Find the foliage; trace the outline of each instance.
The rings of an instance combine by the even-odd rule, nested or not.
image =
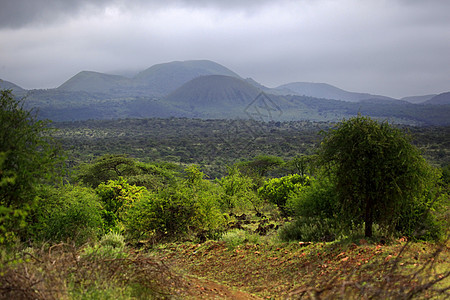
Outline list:
[[[197,169],[194,165],[186,169],[187,178],[173,187],[169,187],[157,193],[153,193],[144,198],[129,209],[125,223],[129,235],[135,238],[145,236],[155,241],[179,239],[187,236],[191,234],[211,236],[221,231],[224,222],[224,218],[219,209],[217,201],[218,197],[218,192],[213,184],[203,179],[204,174]]]
[[[249,233],[248,231],[240,229],[232,229],[223,234],[220,238],[220,240],[225,242],[229,250],[230,249],[234,249],[239,245],[243,245],[247,243],[256,244],[260,242],[261,238],[258,234],[254,233]]]
[[[336,225],[336,221],[333,219],[317,217],[298,217],[293,221],[284,225],[279,231],[279,235],[280,239],[285,241],[322,242],[327,242],[334,241],[339,235],[339,230]]]
[[[266,181],[263,186],[258,189],[258,195],[263,198],[276,205],[285,213],[287,213],[285,208],[288,198],[301,191],[302,188],[309,185],[311,180],[308,176],[302,176],[298,174],[294,174],[286,176],[279,178],[273,178]]]
[[[269,171],[278,166],[282,165],[284,162],[282,158],[276,156],[266,155],[260,155],[249,161],[239,162],[238,166],[243,174],[255,177],[263,177],[267,175]]]
[[[297,156],[313,154],[320,143],[319,130],[326,130],[331,127],[331,123],[303,121],[275,122],[261,122],[237,120],[207,120],[179,118],[155,119],[137,119],[93,120],[77,122],[52,123],[52,127],[59,128],[52,134],[61,142],[69,157],[67,165],[76,166],[82,163],[92,163],[96,157],[107,154],[125,154],[134,159],[169,169],[167,165],[162,165],[163,161],[172,162],[170,169],[176,171],[182,171],[186,163],[198,164],[210,178],[219,178],[227,174],[227,166],[232,165],[238,161],[248,161],[261,154],[281,157],[289,163],[284,168],[288,171],[282,174],[277,168],[269,172],[270,176],[274,175],[278,177],[298,172],[288,161]],[[441,166],[450,163],[450,148],[447,142],[450,138],[450,126],[445,127],[405,127],[412,135],[413,143],[423,151],[425,158],[434,165]]]
[[[124,236],[118,233],[113,232],[109,232],[101,238],[98,244],[91,246],[87,246],[83,251],[82,256],[87,257],[114,259],[127,258],[128,254],[125,250],[125,241]]]
[[[221,187],[223,192],[219,199],[220,204],[222,208],[231,211],[236,208],[244,208],[251,204],[258,213],[261,202],[260,199],[256,194],[254,190],[255,189],[253,180],[249,177],[242,174],[236,166],[232,167],[228,167],[228,175],[216,180],[217,184]]]
[[[421,196],[424,190],[428,189],[433,185],[435,178],[431,168],[422,157],[416,147],[410,144],[410,139],[404,133],[385,122],[381,123],[366,117],[358,116],[337,124],[336,128],[327,133],[321,145],[320,156],[322,163],[328,166],[333,180],[336,184],[336,190],[346,218],[350,218],[357,224],[365,223],[365,236],[371,237],[373,233],[372,227],[375,222],[389,233],[393,233],[394,226],[402,215],[403,209],[416,198]]]
[[[103,205],[102,215],[104,220],[105,231],[114,230],[123,231],[123,226],[122,222],[125,217],[127,210],[138,202],[148,194],[147,188],[128,184],[127,180],[121,177],[116,180],[110,180],[106,183],[101,184],[95,189]]]
[[[107,154],[102,156],[95,160],[93,164],[82,165],[78,171],[77,177],[77,181],[80,181],[86,185],[90,187],[95,188],[101,184],[101,183],[105,183],[109,180],[116,180],[120,177],[134,175],[138,175],[138,169],[135,164],[134,160],[131,159],[123,155],[113,155]]]
[[[310,217],[328,218],[332,219],[337,217],[340,213],[340,207],[334,184],[327,177],[319,177],[315,179],[310,179],[310,184],[297,193],[292,195],[288,200],[286,204],[287,209],[295,216]]]
[[[56,174],[56,166],[60,164],[58,148],[53,139],[48,136],[47,121],[38,121],[33,113],[23,108],[21,101],[15,99],[10,90],[1,90],[0,95],[0,244],[9,242],[25,224],[24,217],[32,205],[36,192],[36,186],[40,183],[54,179]]]
[[[317,159],[317,155],[307,155],[301,154],[303,155],[298,155],[293,158],[289,161],[287,163],[291,169],[293,169],[294,173],[298,174],[302,176],[311,175],[309,176],[314,175],[316,167],[315,165]]]
[[[97,196],[92,189],[68,185],[63,187],[57,188],[49,186],[44,186],[40,187],[39,194],[37,198],[36,205],[27,218],[29,224],[28,229],[29,238],[36,241],[65,242],[73,242],[78,245],[97,240],[102,231],[101,205]]]
[[[437,241],[442,240],[447,236],[450,221],[448,208],[450,204],[450,196],[443,186],[437,186],[432,189],[424,191],[422,195],[416,198],[407,205],[403,210],[399,220],[396,226],[396,231],[401,235],[410,237],[415,240],[433,240]]]
[[[341,231],[341,227],[351,228],[352,223],[340,217],[340,207],[335,188],[332,182],[326,178],[319,177],[318,179],[310,180],[310,185],[305,187],[300,191],[289,198],[286,204],[286,208],[294,217],[294,221],[284,226],[280,231],[280,239],[289,241],[291,240],[310,241],[329,241],[333,240],[339,236]]]

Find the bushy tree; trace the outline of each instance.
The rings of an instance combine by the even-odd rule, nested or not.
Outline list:
[[[99,198],[93,189],[83,187],[68,185],[58,188],[48,185],[43,185],[38,190],[35,207],[30,212],[27,218],[28,224],[27,232],[31,240],[36,241],[65,242],[70,241],[80,245],[90,241],[95,241],[102,232],[102,206]]]
[[[248,204],[252,204],[255,210],[258,212],[259,205],[260,199],[257,195],[254,190],[254,183],[251,177],[246,176],[242,174],[236,166],[228,167],[228,175],[221,178],[216,181],[221,188],[223,192],[220,197],[219,201],[221,205],[224,209],[232,210],[236,208],[245,208]]]
[[[57,170],[56,166],[60,163],[59,149],[47,133],[48,129],[48,122],[38,120],[35,114],[31,111],[24,109],[22,102],[16,99],[9,90],[0,91],[0,243],[5,242],[6,236],[12,237],[17,230],[24,225],[23,221],[26,213],[33,204],[36,193],[36,188],[40,183],[53,180]]]
[[[87,186],[95,188],[102,183],[105,183],[109,180],[116,180],[120,177],[125,177],[140,174],[139,170],[134,160],[123,155],[115,155],[107,154],[98,158],[91,164],[82,165],[78,171],[76,178],[77,181],[81,181]]]
[[[410,143],[410,138],[404,133],[385,122],[379,122],[363,116],[358,116],[339,123],[336,127],[327,133],[321,145],[320,152],[321,162],[328,167],[329,173],[335,184],[339,200],[346,218],[352,219],[357,224],[365,223],[365,236],[369,237],[373,236],[373,226],[374,222],[391,233],[402,216],[404,209],[417,199],[421,197],[424,191],[431,188],[434,183],[436,176],[432,169],[420,154],[417,148]]]
[[[278,206],[285,215],[286,213],[285,206],[288,199],[293,193],[297,193],[305,186],[310,185],[310,178],[307,176],[302,176],[298,174],[294,174],[286,176],[279,178],[273,178],[266,181],[263,186],[258,189],[259,196]]]
[[[110,180],[106,183],[102,183],[95,189],[102,203],[103,209],[102,214],[106,231],[113,230],[119,231],[123,230],[123,226],[122,222],[128,209],[129,209],[138,202],[148,195],[148,191],[145,187],[132,185],[129,184],[126,179],[120,177],[116,180]]]
[[[219,192],[214,184],[204,179],[204,174],[195,166],[190,166],[185,171],[186,179],[179,181],[175,186],[170,186],[158,192],[152,193],[128,209],[125,221],[127,234],[135,238],[146,237],[158,242],[164,240],[173,240],[188,236],[193,234],[199,236],[211,236],[220,231],[224,223],[224,217],[220,211],[218,205]]]
[[[267,175],[269,171],[278,166],[282,165],[285,161],[281,158],[276,156],[265,155],[261,155],[254,158],[253,160],[241,162],[237,164],[241,172],[246,175],[254,176],[263,177]]]

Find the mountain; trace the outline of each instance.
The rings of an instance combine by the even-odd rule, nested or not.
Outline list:
[[[399,99],[405,101],[415,104],[425,103],[424,102],[429,100],[435,96],[437,95],[435,94],[429,94],[431,95],[413,96],[406,97]]]
[[[166,102],[183,109],[209,115],[220,115],[218,114],[228,115],[232,112],[237,113],[243,113],[246,106],[253,101],[260,92],[256,87],[241,79],[232,76],[216,75],[210,75],[196,78],[186,83],[168,95],[165,99]]]
[[[450,103],[450,92],[446,92],[437,95],[433,97],[427,101],[424,102],[424,104],[441,105],[449,105]],[[450,118],[450,115],[449,116]]]
[[[79,92],[80,91],[94,93],[99,93],[108,94],[113,93],[130,85],[130,79],[122,76],[117,75],[113,75],[96,72],[88,71],[82,71],[74,76],[58,87],[58,90],[65,91]]]
[[[222,65],[206,60],[178,61],[155,65],[131,77],[121,76],[89,71],[80,72],[55,89],[45,89],[25,90],[10,82],[0,80],[0,88],[13,89],[16,96],[26,96],[24,102],[25,108],[37,108],[40,118],[47,118],[56,121],[71,121],[93,119],[102,119],[166,117],[252,119],[263,121],[288,121],[293,120],[338,121],[361,113],[368,116],[397,123],[415,125],[450,125],[449,92],[434,96],[427,100],[426,96],[408,97],[402,101],[382,96],[349,92],[325,83],[311,83],[299,82],[282,85],[275,89],[266,87],[250,78],[245,79]],[[407,101],[426,101],[422,104],[413,104]]]
[[[392,100],[396,99],[378,95],[373,95],[366,93],[358,93],[346,91],[331,85],[324,83],[296,82],[292,82],[294,83],[285,84],[277,87],[276,90],[279,90],[281,93],[319,98],[338,100],[353,102],[358,102],[362,100],[379,99]]]
[[[225,75],[240,78],[237,74],[223,66],[214,62],[206,60],[192,60],[190,61],[177,61],[155,65],[139,73],[132,78],[128,78],[123,76],[87,71],[83,71],[74,76],[60,86],[57,90],[68,91],[82,91],[92,93],[98,93],[123,97],[144,96],[164,96],[168,94],[185,83],[197,77],[208,75]]]
[[[11,82],[0,79],[0,90],[12,90],[15,95],[18,96],[23,97],[26,93],[27,91],[21,87]]]
[[[206,60],[192,60],[188,61],[177,61],[155,65],[137,74],[132,80],[138,85],[147,87],[153,91],[155,95],[163,96],[168,94],[194,78],[209,75],[222,75],[240,78],[240,76],[227,68],[217,63]]]

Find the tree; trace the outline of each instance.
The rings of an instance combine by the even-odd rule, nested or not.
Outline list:
[[[373,224],[376,223],[391,233],[402,213],[402,209],[422,195],[423,191],[430,187],[435,178],[434,172],[421,155],[416,147],[411,144],[408,136],[398,129],[392,127],[386,122],[381,123],[363,116],[358,116],[342,122],[326,134],[319,151],[321,162],[329,167],[330,174],[335,183],[338,196],[344,215],[352,219],[355,225],[365,223],[365,237],[371,237],[373,233]]]
[[[238,167],[240,168],[241,172],[247,175],[251,175],[255,176],[262,177],[266,176],[268,172],[274,168],[283,164],[284,162],[282,158],[274,156],[266,155],[259,155],[252,160],[238,163]]]
[[[0,243],[8,241],[4,239],[11,239],[18,230],[24,223],[24,218],[28,209],[32,206],[36,192],[36,188],[40,183],[48,182],[54,178],[56,167],[60,162],[59,149],[48,134],[48,121],[39,121],[32,111],[25,110],[21,101],[15,99],[10,90],[2,90],[0,94]]]
[[[105,183],[109,180],[116,180],[120,177],[125,177],[140,174],[139,170],[136,165],[133,159],[129,158],[124,155],[115,155],[107,154],[100,157],[92,164],[83,165],[78,172],[77,179],[82,182],[86,185],[90,187],[95,188],[101,184],[101,183]]]

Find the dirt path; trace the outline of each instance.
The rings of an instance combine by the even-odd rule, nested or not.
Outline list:
[[[188,287],[188,296],[194,299],[225,299],[248,300],[259,300],[263,298],[261,298],[245,292],[236,290],[225,285],[221,284],[205,279],[201,279],[191,276],[185,277]]]

